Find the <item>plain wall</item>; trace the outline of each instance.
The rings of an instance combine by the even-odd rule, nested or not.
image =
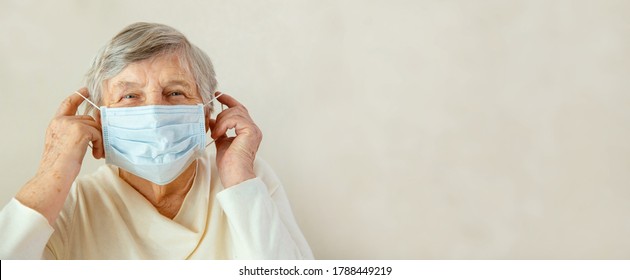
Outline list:
[[[161,22],[179,29],[213,58],[221,90],[230,93],[246,105],[265,135],[259,155],[269,162],[285,184],[296,218],[318,259],[433,259],[630,258],[630,1],[138,1],[0,1],[0,134],[0,202],[6,203],[37,170],[46,128],[61,101],[82,85],[83,77],[95,52],[126,25],[138,21]],[[90,173],[103,163],[87,156],[81,173]]]

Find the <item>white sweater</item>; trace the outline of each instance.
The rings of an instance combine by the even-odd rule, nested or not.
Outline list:
[[[178,213],[172,220],[161,215],[149,201],[119,177],[117,166],[103,165],[94,173],[76,180],[55,224],[51,227],[44,216],[12,199],[0,213],[0,259],[241,259],[312,259],[313,255],[292,214],[286,195],[280,182],[271,169],[262,161],[256,159],[255,170],[257,177],[227,189],[222,186],[212,157],[207,156],[197,161],[197,176]]]

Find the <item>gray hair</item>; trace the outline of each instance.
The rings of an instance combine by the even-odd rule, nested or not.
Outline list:
[[[126,27],[109,41],[97,54],[93,60],[91,66],[86,75],[86,85],[90,95],[89,99],[100,107],[102,103],[102,88],[105,81],[117,75],[131,63],[155,57],[164,54],[175,53],[179,54],[181,64],[188,67],[194,77],[198,91],[202,98],[204,104],[210,101],[217,87],[216,75],[211,61],[207,54],[191,43],[187,39],[182,33],[171,27],[162,24],[138,22]],[[87,106],[86,113],[92,111],[92,106]]]

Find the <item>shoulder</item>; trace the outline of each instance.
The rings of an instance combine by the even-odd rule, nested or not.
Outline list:
[[[76,206],[79,207],[96,206],[102,204],[106,201],[120,197],[125,188],[121,188],[122,181],[118,176],[118,169],[113,166],[105,164],[97,169],[96,171],[90,174],[81,176],[76,179],[70,194],[69,199],[75,200]]]
[[[75,181],[77,189],[88,192],[91,191],[102,191],[108,189],[107,186],[115,184],[120,179],[118,176],[118,169],[113,166],[105,164],[106,165],[101,166],[93,173],[81,176]]]

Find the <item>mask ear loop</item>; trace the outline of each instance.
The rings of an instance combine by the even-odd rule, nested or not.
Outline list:
[[[208,105],[214,101],[215,100],[222,95],[223,95],[223,92],[220,93],[216,96],[206,103],[205,102],[204,106]],[[205,149],[206,148],[210,145],[216,141],[216,139],[211,139],[213,140],[209,142],[209,143],[205,145]],[[222,105],[221,107],[221,111],[223,111],[223,104],[220,105]]]
[[[214,97],[209,101],[202,105],[205,106],[210,105],[210,103],[211,103],[215,100],[217,99],[225,93],[221,92],[222,93],[218,93],[220,94]]]
[[[77,91],[74,92],[74,93],[80,96],[86,101],[98,110],[100,111],[100,109],[97,105],[87,98],[81,94]]]

